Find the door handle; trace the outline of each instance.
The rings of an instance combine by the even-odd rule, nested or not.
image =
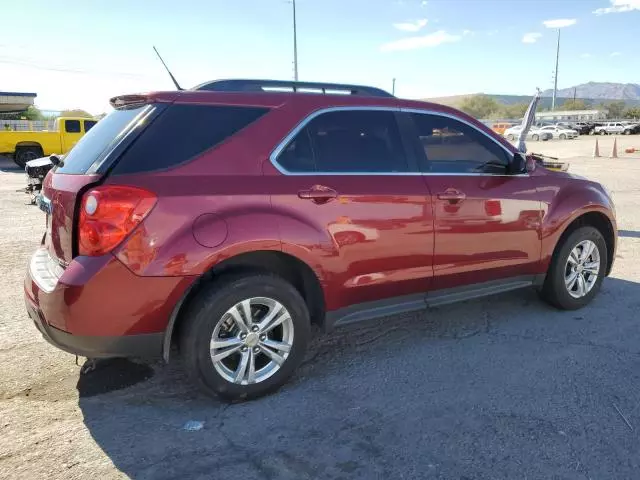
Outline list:
[[[320,185],[315,185],[309,189],[303,190],[298,191],[298,197],[302,199],[308,199],[313,201],[314,203],[319,204],[326,203],[333,199],[337,198],[338,195],[336,191],[328,187]]]
[[[458,190],[450,188],[442,192],[437,194],[437,198],[441,200],[449,201],[451,203],[455,203],[463,201],[467,197],[464,193]]]

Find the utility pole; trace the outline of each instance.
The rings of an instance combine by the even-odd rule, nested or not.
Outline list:
[[[555,110],[556,99],[557,93],[558,71],[559,58],[560,38],[560,29],[558,29],[557,44],[556,58],[556,62],[554,78],[554,87],[552,99],[552,110]]]
[[[296,0],[292,0],[293,8],[293,37],[294,59],[294,80],[298,82],[298,71],[297,48],[297,35],[296,12]]]
[[[395,95],[395,92],[396,78],[393,78],[392,85],[392,95],[396,96]]]

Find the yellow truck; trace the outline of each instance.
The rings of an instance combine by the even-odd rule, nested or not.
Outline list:
[[[77,117],[61,117],[55,120],[55,128],[51,131],[13,131],[0,129],[0,155],[6,155],[12,157],[15,163],[23,169],[27,162],[34,159],[53,154],[65,154],[98,122],[94,119]]]

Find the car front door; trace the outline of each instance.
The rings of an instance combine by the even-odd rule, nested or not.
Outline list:
[[[509,167],[514,155],[499,141],[469,122],[436,112],[415,112],[407,112],[415,126],[416,149],[422,156],[424,180],[431,193],[434,207],[435,240],[434,249],[434,289],[444,289],[497,280],[529,277],[535,273],[536,263],[540,260],[541,244],[539,234],[542,216],[541,203],[533,181],[526,172],[510,174]]]
[[[346,107],[314,114],[296,129],[290,139],[277,149],[271,160],[279,172],[273,179],[272,205],[276,212],[284,251],[304,259],[320,270],[325,281],[327,309],[334,310],[350,305],[411,296],[424,306],[423,295],[430,288],[433,274],[433,221],[431,197],[424,185],[414,152],[405,148],[397,121],[397,109],[367,109]]]

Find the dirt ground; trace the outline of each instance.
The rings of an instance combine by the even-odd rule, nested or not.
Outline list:
[[[290,383],[275,395],[245,404],[225,405],[199,394],[184,378],[179,362],[146,366],[119,361],[82,377],[73,357],[46,344],[25,314],[21,284],[28,259],[44,230],[44,215],[16,190],[24,185],[24,173],[0,160],[0,301],[0,479],[82,479],[86,478],[193,479],[355,479],[463,479],[563,479],[640,478],[640,158],[590,159],[594,138],[544,143],[545,152],[570,159],[570,171],[603,182],[613,193],[617,208],[620,236],[614,270],[593,304],[577,312],[559,312],[538,301],[535,292],[527,290],[381,321],[338,332],[314,342],[307,360]],[[188,421],[202,422],[194,432],[184,428]],[[640,137],[623,137],[618,146],[629,140],[639,144]],[[600,144],[601,149],[613,138],[605,137]]]

